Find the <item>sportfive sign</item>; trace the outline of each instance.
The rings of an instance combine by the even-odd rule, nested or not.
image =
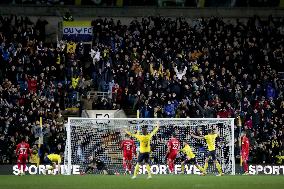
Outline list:
[[[58,169],[56,167],[53,172],[50,170],[51,166],[49,165],[39,165],[38,167],[35,165],[29,165],[27,166],[26,167],[26,173],[30,174],[31,175],[37,175],[56,174],[58,173]],[[71,168],[71,174],[74,175],[79,175],[80,173],[80,165],[72,165]],[[61,164],[60,169],[61,174],[66,174],[67,170],[67,166],[66,165],[62,165]],[[17,165],[14,165],[13,168],[13,174],[15,175],[19,175],[20,171]]]
[[[168,174],[168,166],[166,165],[152,165],[151,168],[151,173],[154,174]],[[198,168],[197,168],[193,165],[185,165],[184,173],[187,174],[193,174],[200,175],[201,173]],[[139,174],[146,174],[147,172],[146,165],[144,165],[139,167]],[[182,165],[175,165],[174,172],[176,174],[180,174],[182,173],[181,166]]]
[[[284,175],[284,165],[250,165],[249,168],[249,174],[254,175],[260,174],[271,175]]]

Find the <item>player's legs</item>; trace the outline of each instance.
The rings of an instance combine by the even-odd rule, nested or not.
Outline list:
[[[243,161],[243,165],[244,173],[247,174],[248,174],[248,165],[247,161]]]
[[[134,174],[132,178],[133,179],[135,179],[139,171],[139,165],[143,163],[143,160],[146,165],[146,167],[148,174],[148,178],[151,178],[151,171],[149,163],[150,155],[149,153],[139,153],[138,160],[138,161],[135,167]]]
[[[152,178],[151,173],[151,169],[149,163],[146,163],[146,169],[148,173],[148,178],[147,176],[148,179]]]
[[[192,158],[194,159],[191,159],[195,166],[201,171],[204,176],[205,173],[204,168],[201,167],[198,163],[196,158]]]
[[[181,163],[181,169],[182,173],[184,173],[185,165],[186,164],[189,162],[189,158],[187,156],[186,159],[182,162]]]
[[[23,170],[23,174],[25,174],[26,166],[27,161],[28,157],[27,156],[23,156],[22,160]]]
[[[132,166],[132,161],[131,160],[127,160],[127,167],[129,174],[131,174]]]
[[[222,173],[222,168],[218,161],[219,160],[215,160],[214,162],[218,171],[220,176],[224,173]]]
[[[206,157],[203,170],[204,170],[204,173],[205,175],[208,167],[209,157]]]
[[[47,165],[51,166],[47,169],[49,170],[53,170],[54,168],[53,162],[47,157],[45,157],[44,161],[46,165]],[[46,169],[46,171],[47,171],[47,170]]]
[[[135,179],[139,171],[139,165],[142,164],[142,163],[144,159],[144,153],[139,153],[138,158],[138,160],[134,170],[134,174],[132,178],[133,179]]]
[[[248,153],[242,152],[242,156],[243,164],[244,174],[247,174],[248,172],[248,165],[247,160],[248,162]]]
[[[94,169],[94,165],[93,164],[89,164],[86,168],[84,172],[83,171],[83,175],[84,173],[88,173],[89,170],[93,170]]]
[[[136,178],[137,175],[139,171],[139,167],[140,163],[138,161],[137,163],[134,170],[134,174],[132,178]]]
[[[167,162],[170,174],[171,173],[172,173],[174,168],[173,164],[173,160],[169,158],[168,157]]]
[[[185,164],[184,160],[182,163],[181,161],[181,171],[184,175]]]
[[[61,167],[59,162],[57,162],[58,171],[58,175],[62,174],[61,173]],[[55,165],[56,167],[56,164]]]
[[[127,161],[125,156],[124,154],[123,161],[123,168],[125,171],[129,171],[126,169],[128,169],[127,165]]]
[[[54,172],[53,172],[56,168],[56,162],[51,161],[49,165],[50,165],[49,171],[50,170],[51,170],[51,174],[54,174]]]
[[[167,161],[169,169],[169,172],[172,173],[174,172],[174,162],[176,158],[177,154],[169,154]]]
[[[222,168],[217,159],[216,158],[216,151],[214,150],[212,151],[210,151],[210,157],[211,155],[213,162],[214,160],[214,164],[215,164],[217,169],[219,173],[219,177],[220,176],[224,173],[222,173]]]
[[[126,169],[124,170],[128,171],[129,174],[131,174],[132,166],[132,154],[127,154],[129,155],[125,156]]]
[[[146,165],[146,169],[148,173],[148,178],[152,178],[151,173],[151,169],[149,163],[150,158],[150,154],[148,153],[144,153],[144,161]]]
[[[19,176],[22,175],[23,171],[22,163],[23,159],[21,155],[18,157],[18,158],[17,162],[19,173],[20,171]]]

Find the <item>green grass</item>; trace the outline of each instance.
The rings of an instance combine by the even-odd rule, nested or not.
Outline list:
[[[136,180],[131,180],[129,176],[108,176],[90,175],[88,176],[13,176],[0,176],[0,189],[284,189],[284,176],[225,176],[221,177],[211,176],[197,176],[181,175],[169,176],[171,175],[163,176],[153,176],[153,179],[147,180],[145,175],[138,176]]]

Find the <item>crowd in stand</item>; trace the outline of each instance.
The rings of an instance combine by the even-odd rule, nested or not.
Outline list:
[[[93,47],[89,55],[82,44],[60,43],[56,45],[44,43],[46,21],[40,19],[34,24],[27,18],[12,17],[0,17],[0,108],[0,163],[9,163],[15,160],[14,147],[22,136],[26,136],[31,144],[37,144],[39,133],[39,117],[43,117],[43,126],[44,144],[40,149],[42,159],[46,152],[63,153],[65,137],[62,111],[69,107],[77,107],[81,109],[109,109],[126,108],[139,109],[142,117],[191,118],[207,117],[236,118],[236,148],[238,144],[238,131],[247,130],[251,145],[251,162],[258,163],[276,163],[278,155],[283,155],[284,144],[283,133],[284,106],[283,91],[284,83],[277,73],[284,70],[283,60],[284,56],[283,46],[284,24],[283,19],[269,17],[266,21],[256,17],[243,21],[239,20],[225,20],[217,18],[197,19],[192,20],[183,18],[172,19],[161,17],[153,17],[143,18],[139,21],[135,19],[128,25],[122,25],[120,21],[115,21],[111,19],[97,19],[92,22],[94,29],[94,36]],[[87,92],[92,88],[111,93],[109,97],[91,99]],[[77,100],[83,97],[81,105]]]
[[[82,76],[82,72],[79,59],[81,51],[75,55],[62,49],[66,45],[60,45],[53,47],[52,44],[47,45],[43,42],[46,36],[45,32],[46,20],[40,19],[35,23],[32,22],[27,18],[11,16],[9,17],[0,17],[0,97],[0,162],[7,163],[11,162],[15,160],[15,144],[20,142],[21,138],[25,136],[30,144],[39,144],[38,137],[43,133],[44,137],[41,158],[43,158],[45,152],[64,152],[65,138],[64,120],[62,116],[62,111],[70,107],[79,107],[78,98],[78,93],[83,94],[87,87]],[[42,133],[39,121],[41,116],[43,118]]]
[[[113,0],[79,0],[81,1],[75,0],[1,0],[0,4],[12,4],[35,5],[33,4],[40,5],[82,5],[105,6],[157,6],[161,7],[166,6],[174,6],[203,7],[201,6],[210,7],[248,7],[246,6],[253,7],[276,7],[280,5],[280,0],[268,0],[270,1],[262,0],[178,0],[180,1],[172,0],[141,0],[137,1],[133,0],[119,0],[121,1]]]
[[[283,123],[284,113],[283,86],[284,82],[279,77],[278,72],[283,71],[284,67],[283,61],[284,55],[283,46],[284,20],[270,17],[264,21],[256,16],[245,21],[235,20],[224,20],[217,18],[188,20],[184,18],[172,19],[160,17],[151,17],[140,20],[133,20],[128,27],[109,19],[98,19],[93,21],[95,37],[94,48],[92,53],[93,61],[92,70],[94,83],[101,91],[108,82],[113,95],[112,102],[123,107],[128,105],[140,110],[141,116],[146,118],[155,117],[159,118],[163,117],[170,118],[174,117],[183,118],[189,117],[194,118],[207,117],[236,118],[236,145],[239,130],[246,130],[251,141],[252,162],[263,163],[275,163],[277,156],[283,154]],[[102,103],[98,98],[99,108],[107,109],[111,106],[106,102]]]

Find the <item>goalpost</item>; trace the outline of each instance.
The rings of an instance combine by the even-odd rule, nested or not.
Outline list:
[[[112,172],[119,173],[124,172],[122,165],[122,153],[120,149],[120,143],[125,137],[124,129],[134,133],[140,130],[140,126],[147,126],[148,130],[151,132],[159,121],[160,128],[157,134],[152,138],[151,145],[152,152],[151,165],[161,166],[162,165],[166,166],[165,157],[167,148],[166,145],[173,132],[177,133],[177,137],[181,142],[185,141],[191,146],[195,154],[199,164],[204,165],[204,162],[207,151],[207,147],[205,141],[192,138],[189,132],[198,130],[203,135],[207,134],[208,129],[216,128],[220,137],[217,139],[216,146],[217,159],[220,163],[225,174],[235,174],[234,139],[234,118],[109,118],[105,119],[91,118],[79,118],[69,117],[66,127],[67,136],[65,150],[64,163],[67,175],[72,175],[72,165],[79,165],[82,172],[90,161],[90,157],[97,157],[103,161]],[[216,171],[215,167],[211,164],[208,169],[208,173]],[[182,158],[177,158],[176,164],[179,164]],[[133,163],[137,160],[134,158]]]

